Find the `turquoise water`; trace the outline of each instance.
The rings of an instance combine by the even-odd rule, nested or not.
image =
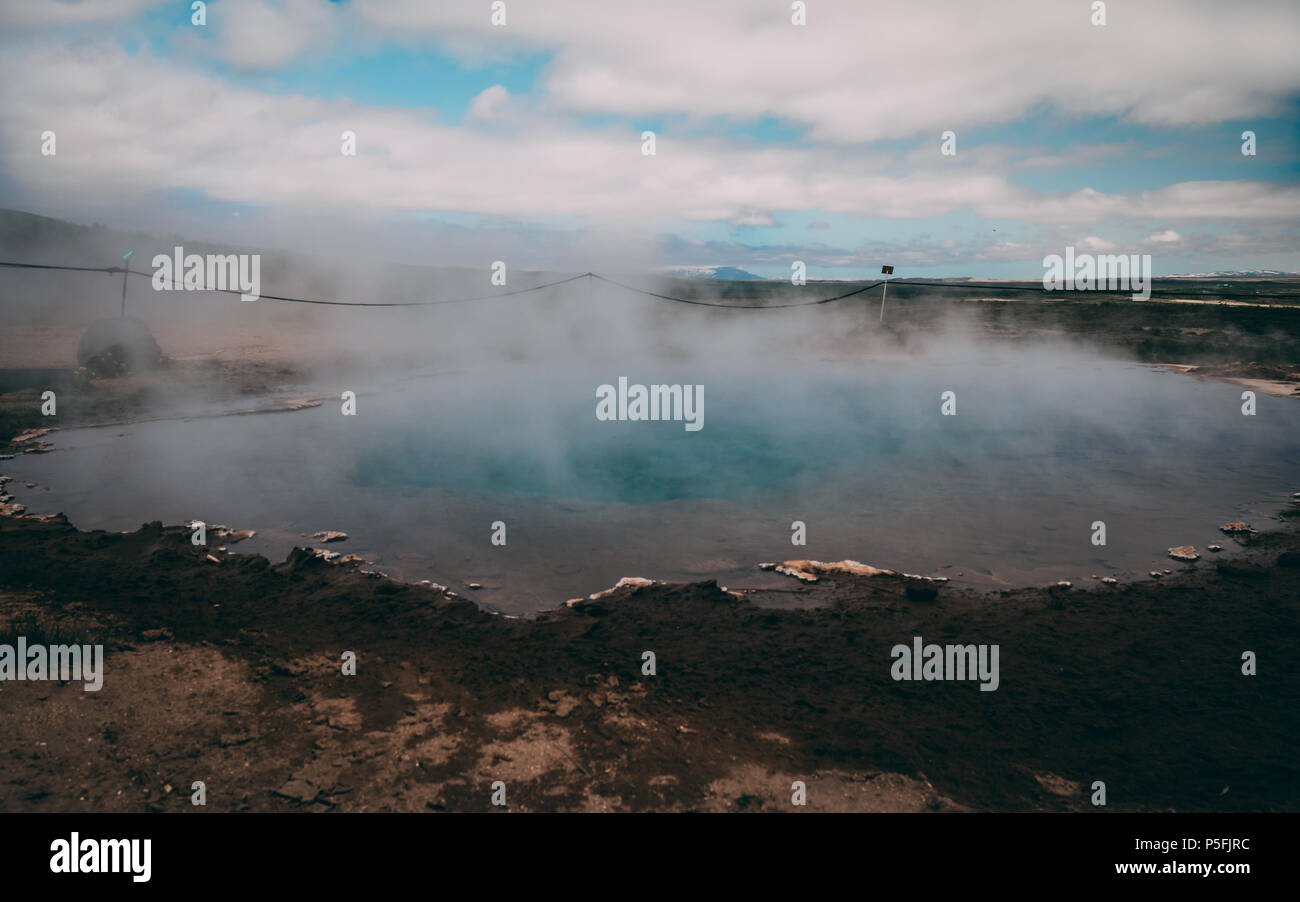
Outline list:
[[[761,367],[627,366],[626,370],[501,368],[387,385],[358,385],[358,416],[342,417],[337,401],[296,413],[153,423],[55,432],[56,453],[4,462],[3,471],[41,487],[10,486],[34,510],[64,510],[82,528],[128,529],[154,518],[176,523],[193,518],[260,530],[257,538],[236,548],[280,555],[318,529],[343,529],[351,536],[335,549],[368,557],[385,573],[445,583],[496,609],[525,614],[608,586],[624,575],[683,580],[714,576],[734,587],[772,584],[754,565],[764,560],[845,558],[989,586],[1113,575],[1126,579],[1175,564],[1164,555],[1171,545],[1225,543],[1217,524],[1242,517],[1263,526],[1300,486],[1300,402],[1260,395],[1256,416],[1241,416],[1241,387],[1080,356],[1006,353],[980,360]],[[680,422],[603,422],[595,419],[596,387],[623,375],[633,382],[704,385],[704,428],[689,433]],[[1093,546],[1091,524],[1106,522],[1108,544]],[[794,520],[806,524],[807,545],[790,544]],[[945,390],[956,394],[956,416],[940,413]],[[506,523],[506,545],[491,543],[496,522]]]

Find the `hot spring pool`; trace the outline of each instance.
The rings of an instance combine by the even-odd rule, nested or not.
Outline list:
[[[1133,577],[1175,565],[1164,553],[1171,545],[1225,542],[1216,525],[1231,518],[1266,522],[1300,485],[1300,403],[1259,395],[1257,416],[1242,416],[1239,387],[1112,361],[1005,351],[978,360],[880,361],[782,368],[645,365],[593,368],[517,367],[385,383],[369,379],[320,387],[326,397],[357,391],[357,416],[342,416],[337,399],[312,410],[53,432],[56,453],[6,460],[11,491],[33,511],[65,511],[79,527],[127,530],[153,518],[176,524],[192,518],[259,531],[235,551],[261,551],[277,559],[318,529],[344,529],[351,538],[330,548],[361,555],[392,576],[440,582],[494,609],[526,614],[609,586],[625,575],[685,581],[713,577],[732,587],[793,584],[753,568],[762,560],[845,558],[987,586],[1106,576]],[[600,422],[595,415],[597,386],[623,376],[634,382],[704,385],[703,429],[692,433],[680,422]],[[791,545],[792,521],[806,523],[807,546]],[[956,416],[941,415],[941,393],[955,392]],[[1092,544],[1094,521],[1106,523],[1106,546]],[[491,543],[495,521],[505,522],[505,546]]]

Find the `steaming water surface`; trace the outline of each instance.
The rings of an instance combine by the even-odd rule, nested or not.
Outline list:
[[[525,614],[608,586],[624,575],[689,581],[714,576],[731,587],[793,584],[753,568],[760,560],[851,558],[882,566],[994,586],[1108,575],[1127,577],[1178,565],[1164,556],[1169,545],[1225,542],[1216,525],[1242,517],[1264,524],[1289,497],[1300,462],[1300,403],[1260,396],[1257,416],[1242,416],[1239,387],[1065,353],[1050,359],[1005,348],[991,359],[944,362],[869,361],[799,368],[627,365],[623,370],[524,366],[371,386],[343,385],[359,394],[357,417],[340,416],[339,402],[293,413],[150,423],[55,432],[56,453],[8,460],[5,472],[50,489],[10,488],[33,510],[64,510],[80,528],[132,529],[152,518],[174,523],[192,518],[260,531],[235,549],[282,555],[306,533],[339,528],[351,537],[332,549],[360,554],[393,576],[442,582],[497,610]],[[703,430],[687,432],[681,422],[599,422],[595,416],[597,386],[626,375],[630,382],[704,384]],[[807,547],[791,546],[791,523],[806,522]],[[941,392],[956,392],[957,415],[940,415]],[[506,523],[506,546],[491,544],[492,523]],[[1107,545],[1092,545],[1092,523],[1106,523]]]

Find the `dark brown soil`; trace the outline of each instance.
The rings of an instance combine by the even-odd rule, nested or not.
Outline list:
[[[1199,367],[1196,371],[1197,375],[1221,378],[1226,377],[1238,377],[1262,379],[1283,382],[1300,383],[1300,365],[1266,365],[1253,362],[1247,363],[1238,362],[1224,365]]]
[[[810,611],[761,608],[706,583],[628,590],[527,621],[492,616],[461,599],[328,563],[297,549],[284,563],[194,548],[182,530],[149,523],[134,534],[81,533],[61,519],[0,518],[0,642],[19,635],[106,645],[104,688],[95,694],[76,683],[0,683],[0,810],[491,810],[492,781],[504,781],[510,810],[791,810],[791,782],[807,783],[809,810],[1090,810],[1091,784],[1104,780],[1111,810],[1300,810],[1300,667],[1300,579],[1293,565],[1300,542],[1292,532],[1251,537],[1235,562],[1204,561],[1168,578],[1112,587],[1028,589],[984,596],[944,586],[934,601],[909,600],[895,578],[826,578],[813,589],[824,606]],[[890,647],[920,635],[928,642],[997,643],[1001,649],[1000,688],[982,693],[975,682],[895,682]],[[192,808],[189,787],[198,779],[207,784],[207,809]],[[341,675],[342,652],[357,652],[357,676]],[[1259,676],[1241,675],[1241,655],[1257,654]],[[657,675],[641,674],[642,652],[656,653]]]

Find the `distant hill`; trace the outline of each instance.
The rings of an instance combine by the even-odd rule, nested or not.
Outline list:
[[[22,263],[93,267],[119,266],[126,250],[134,250],[133,271],[150,273],[155,254],[171,255],[178,245],[191,254],[259,254],[262,293],[327,300],[372,303],[379,301],[407,302],[441,297],[452,298],[483,293],[487,280],[483,268],[410,265],[360,259],[317,256],[278,249],[212,242],[204,239],[120,229],[97,223],[86,225],[16,210],[0,209],[0,260]],[[51,272],[0,267],[0,311],[7,316],[32,314],[54,319],[66,316],[88,318],[119,308],[121,279],[98,273]],[[242,302],[232,297],[152,291],[147,279],[133,279],[128,289],[128,307],[137,312],[199,304],[209,308],[223,305],[237,315]],[[555,278],[553,273],[519,268],[510,273],[510,287],[525,286]]]
[[[0,248],[6,256],[28,262],[110,266],[118,263],[123,253],[137,243],[150,241],[156,237],[142,232],[113,229],[101,223],[85,225],[17,210],[0,209]],[[167,240],[179,240],[179,236],[168,236]]]

